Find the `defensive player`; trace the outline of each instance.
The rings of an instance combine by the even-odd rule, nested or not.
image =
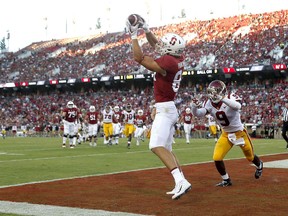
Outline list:
[[[209,130],[211,137],[212,135],[216,143],[218,140],[217,125],[215,120],[213,116],[211,114],[207,114],[206,117],[208,121]]]
[[[132,138],[133,134],[135,130],[134,124],[135,118],[135,112],[136,111],[132,110],[132,105],[129,103],[128,103],[125,110],[123,110],[123,114],[122,112],[124,125],[123,133],[127,138],[127,148],[130,149]]]
[[[112,123],[113,113],[112,107],[110,105],[106,105],[104,110],[102,112],[101,119],[103,124],[104,140],[104,144],[112,145],[113,131],[113,127]]]
[[[199,117],[203,117],[209,113],[213,116],[222,129],[222,133],[215,146],[214,150],[213,159],[215,163],[216,168],[222,178],[222,182],[215,185],[217,186],[224,187],[233,185],[230,177],[226,171],[223,159],[233,146],[239,146],[242,150],[247,160],[251,162],[256,166],[255,177],[257,179],[261,177],[263,168],[263,162],[259,158],[254,152],[253,145],[249,136],[241,121],[240,114],[241,105],[240,102],[241,98],[234,94],[229,94],[227,91],[226,86],[223,81],[217,80],[213,80],[209,85],[207,89],[208,97],[209,98],[203,105],[201,108],[201,103],[198,98],[193,98],[191,103],[193,115]]]

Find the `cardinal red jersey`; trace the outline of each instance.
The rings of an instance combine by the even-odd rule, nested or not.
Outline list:
[[[192,124],[192,120],[193,116],[192,113],[188,113],[184,112],[183,112],[182,116],[183,114],[183,119],[184,123],[188,124]]]
[[[116,123],[114,124],[121,122],[121,120],[122,112],[120,111],[116,112],[114,112],[113,119],[113,123]]]
[[[65,113],[64,119],[69,122],[75,122],[77,120],[79,113],[78,114],[78,109],[73,107],[74,108],[67,108],[67,107],[63,109],[63,113]]]
[[[159,73],[155,73],[154,80],[154,94],[155,100],[156,102],[160,102],[173,101],[178,90],[179,90],[180,84],[182,77],[182,72],[184,68],[184,56],[177,58],[173,56],[169,55],[165,55],[155,60],[162,69],[166,70],[166,76],[163,76]]]
[[[97,112],[89,112],[91,111],[87,112],[88,125],[89,124],[97,124],[98,120],[98,117],[99,113]]]
[[[145,115],[136,115],[135,122],[136,126],[139,127],[143,127],[144,123],[145,125],[146,119],[147,119]]]

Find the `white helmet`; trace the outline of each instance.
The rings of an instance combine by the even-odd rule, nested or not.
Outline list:
[[[73,108],[74,104],[73,101],[68,101],[67,106],[69,108]]]
[[[185,47],[185,43],[184,39],[180,36],[174,33],[166,33],[158,42],[155,48],[158,53],[162,55],[167,54],[169,54],[175,56],[181,56],[183,52]]]
[[[138,115],[142,116],[143,114],[143,110],[139,109],[141,110],[138,110]]]
[[[221,99],[221,97],[225,96],[227,94],[227,90],[226,86],[224,82],[219,80],[214,80],[208,85],[207,90],[208,96],[213,103],[219,103]]]
[[[185,110],[188,115],[191,111],[191,110],[188,106]]]
[[[116,105],[114,108],[115,113],[116,112],[119,112],[120,109],[119,106]]]
[[[89,109],[90,112],[95,112],[96,108],[95,110],[95,106],[90,106]]]

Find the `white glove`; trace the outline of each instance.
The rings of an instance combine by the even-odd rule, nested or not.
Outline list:
[[[137,39],[137,33],[139,28],[139,24],[141,23],[136,24],[138,25],[133,26],[131,25],[128,19],[126,21],[126,26],[127,30],[130,34],[131,35],[131,39]]]
[[[201,108],[202,102],[197,98],[192,98],[190,105],[193,107],[199,108],[200,106]]]
[[[149,33],[150,31],[149,27],[144,18],[139,15],[138,14],[139,21],[139,25],[140,23],[139,28],[144,28],[142,29],[146,32],[144,33]]]
[[[224,97],[224,96],[217,94],[215,94],[214,97],[215,99],[221,101]]]

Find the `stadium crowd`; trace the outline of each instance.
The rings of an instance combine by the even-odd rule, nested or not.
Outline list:
[[[161,36],[168,32],[175,32],[184,37],[187,42],[186,57],[186,69],[196,68],[199,69],[208,69],[251,65],[257,63],[267,63],[269,64],[273,62],[287,64],[288,60],[287,54],[288,36],[287,32],[288,10],[283,10],[269,13],[242,15],[226,18],[222,18],[202,21],[198,20],[189,20],[176,24],[152,28],[156,35]],[[100,76],[104,74],[115,75],[120,75],[134,73],[148,73],[148,71],[138,67],[132,57],[128,34],[124,32],[101,34],[89,37],[79,38],[72,40],[67,39],[57,40],[35,43],[15,53],[7,53],[1,56],[0,61],[0,83],[11,82],[29,81],[54,79],[59,78],[70,78]],[[149,47],[142,34],[142,38],[143,48],[146,53],[150,53]],[[127,55],[127,59],[122,57]]]
[[[40,94],[36,93],[25,94],[17,92],[3,96],[0,101],[0,124],[10,130],[14,126],[21,128],[24,124],[25,128],[35,129],[35,127],[45,130],[48,125],[60,127],[61,121],[60,112],[66,105],[69,100],[73,101],[84,114],[88,111],[90,105],[94,105],[97,111],[102,111],[107,104],[113,106],[118,105],[122,110],[126,104],[130,103],[135,111],[141,108],[148,117],[150,114],[150,108],[153,92],[152,88],[145,89],[125,90],[109,89],[111,90],[104,89],[96,91],[92,90],[85,92],[81,91],[77,92],[72,92],[68,91],[60,92],[57,90]],[[278,127],[279,120],[281,112],[288,97],[288,82],[282,79],[278,80],[265,80],[259,83],[251,82],[241,83],[233,82],[229,82],[227,86],[231,91],[237,93],[242,99],[242,121],[248,124],[252,124],[256,123],[259,127],[270,126],[274,126]],[[180,114],[190,105],[191,96],[199,93],[198,89],[202,89],[205,91],[207,83],[203,83],[200,88],[193,86],[184,86],[177,95],[176,100],[176,104]],[[205,130],[205,119],[198,119],[194,119],[195,129],[200,129]],[[204,102],[207,98],[203,94],[201,100]]]
[[[201,21],[197,20],[189,20],[184,22],[163,27],[152,28],[153,32],[160,36],[168,32],[176,32],[187,40],[186,57],[186,69],[206,69],[243,66],[259,63],[279,63],[288,64],[287,48],[288,42],[287,26],[288,20],[288,9],[270,13],[242,15],[226,18]],[[60,78],[74,78],[100,76],[105,74],[116,75],[135,73],[149,73],[135,63],[132,57],[129,36],[124,32],[101,34],[89,38],[73,40],[59,40],[35,43],[16,53],[5,53],[0,56],[0,83],[45,80]],[[133,109],[143,109],[145,113],[149,115],[149,106],[152,99],[152,89],[148,87],[141,89],[122,90],[116,89],[109,89],[82,91],[67,91],[61,92],[57,90],[43,93],[27,93],[19,92],[3,95],[0,101],[0,124],[8,128],[14,125],[19,127],[25,125],[30,128],[40,127],[44,128],[48,125],[60,125],[60,112],[70,99],[81,109],[88,110],[90,105],[95,105],[98,111],[102,110],[106,103],[123,107],[128,103],[132,103]],[[252,81],[240,83],[234,82],[227,83],[229,88],[237,92],[243,99],[242,118],[244,123],[276,124],[285,100],[288,98],[287,81],[274,79],[256,82]],[[177,96],[176,103],[181,113],[190,103],[190,95],[198,93],[199,86],[205,90],[207,83],[200,83],[190,86],[184,86]],[[204,127],[205,123],[203,119],[195,119],[196,128]],[[142,40],[143,48],[146,53],[150,53],[146,41]],[[205,96],[201,99],[205,100]]]

